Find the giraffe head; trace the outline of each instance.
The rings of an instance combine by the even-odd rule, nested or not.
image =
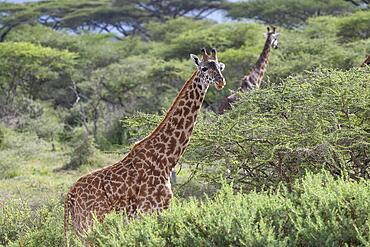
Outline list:
[[[196,55],[192,54],[190,54],[192,60],[196,66],[198,71],[196,72],[198,73],[201,80],[201,83],[203,83],[207,86],[213,84],[215,85],[216,89],[221,90],[226,84],[225,78],[224,77],[221,72],[222,72],[226,65],[218,61],[216,48],[211,48],[211,54],[207,54],[207,52],[205,48],[201,48],[202,56],[202,60],[199,59]]]
[[[281,33],[276,32],[276,27],[273,26],[270,30],[270,27],[267,27],[267,33],[265,33],[266,38],[269,40],[271,47],[275,49],[279,48],[278,39],[278,38],[280,34]]]

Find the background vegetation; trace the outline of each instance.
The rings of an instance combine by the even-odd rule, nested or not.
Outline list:
[[[369,67],[358,68],[370,50],[370,14],[368,1],[256,0],[235,2],[210,0],[200,1],[131,1],[44,1],[18,4],[0,2],[0,245],[27,246],[62,246],[62,201],[69,187],[84,173],[120,160],[134,142],[145,136],[159,121],[182,85],[194,69],[188,53],[198,53],[201,47],[217,47],[221,61],[225,63],[226,88],[220,92],[212,88],[208,93],[191,143],[180,163],[179,182],[174,189],[177,198],[172,208],[160,217],[146,217],[123,228],[120,216],[114,215],[108,218],[109,232],[99,227],[90,236],[98,246],[117,246],[121,243],[158,246],[217,245],[313,245],[324,246],[369,245],[369,219],[370,133],[370,99]],[[220,117],[213,112],[223,98],[237,88],[243,75],[249,71],[258,58],[264,43],[263,34],[269,24],[277,25],[281,33],[279,49],[273,50],[261,89],[244,94],[232,110]],[[229,19],[222,24],[206,17],[215,11],[224,13]]]

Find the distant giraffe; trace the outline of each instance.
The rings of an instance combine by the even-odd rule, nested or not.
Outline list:
[[[243,92],[251,90],[255,88],[259,88],[265,73],[271,48],[278,49],[278,38],[280,33],[276,32],[276,28],[272,26],[272,30],[267,26],[266,40],[261,54],[260,54],[259,58],[249,74],[243,77],[241,84],[238,90]],[[231,109],[231,104],[238,100],[236,92],[225,98],[218,109],[218,113],[222,114],[225,111]]]
[[[119,162],[88,174],[79,179],[68,192],[64,207],[64,232],[66,245],[68,245],[67,231],[69,216],[71,214],[73,225],[79,236],[84,236],[92,223],[92,214],[94,213],[101,222],[107,213],[114,211],[125,211],[130,217],[139,212],[153,212],[168,208],[172,194],[171,185],[169,179],[171,170],[176,164],[185,150],[191,136],[196,119],[209,86],[214,84],[217,89],[222,89],[226,82],[221,72],[226,65],[218,61],[216,49],[212,49],[209,56],[206,50],[202,49],[203,56],[201,61],[196,55],[190,55],[197,68],[191,77],[184,85],[167,112],[162,122],[146,138],[135,144],[128,154]]]
[[[368,55],[367,59],[362,63],[360,67],[363,67],[367,65],[369,66],[370,64],[370,55]]]

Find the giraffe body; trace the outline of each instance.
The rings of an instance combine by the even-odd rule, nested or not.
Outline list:
[[[101,222],[107,213],[114,211],[125,211],[130,217],[138,212],[153,212],[168,208],[172,195],[170,180],[170,173],[182,155],[189,141],[200,108],[210,84],[215,84],[218,89],[224,87],[225,81],[221,73],[224,64],[218,62],[216,52],[213,48],[211,57],[204,51],[202,62],[195,55],[191,55],[198,68],[184,85],[168,111],[164,119],[151,134],[136,144],[131,150],[121,161],[81,177],[69,191],[65,203],[65,215],[64,219],[66,244],[67,242],[67,230],[69,215],[71,215],[74,228],[80,236],[84,236],[92,223],[93,212]]]
[[[268,26],[267,30],[265,43],[262,51],[256,63],[249,74],[244,76],[242,80],[241,84],[238,90],[243,92],[251,90],[256,88],[260,88],[261,82],[265,74],[269,56],[272,48],[277,49],[278,47],[278,38],[280,34],[276,32],[276,28],[274,26],[271,31]],[[238,100],[237,94],[233,93],[226,98],[224,100],[219,107],[218,112],[222,114],[227,110],[231,109],[231,105]]]

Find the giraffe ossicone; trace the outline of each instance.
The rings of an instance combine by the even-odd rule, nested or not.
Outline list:
[[[67,195],[64,207],[64,231],[66,244],[68,244],[67,234],[69,217],[71,216],[74,228],[80,236],[84,236],[92,224],[92,217],[94,213],[101,222],[107,213],[114,211],[123,211],[132,216],[139,212],[150,212],[159,211],[168,207],[172,196],[170,180],[170,172],[182,155],[189,141],[200,109],[206,93],[210,85],[214,85],[218,89],[222,89],[226,83],[221,72],[226,65],[218,61],[216,49],[212,49],[209,55],[206,50],[202,48],[202,60],[192,53],[190,56],[197,69],[190,78],[183,86],[170,107],[161,123],[147,137],[135,144],[126,156],[117,163],[92,172],[83,176],[72,186]]]

